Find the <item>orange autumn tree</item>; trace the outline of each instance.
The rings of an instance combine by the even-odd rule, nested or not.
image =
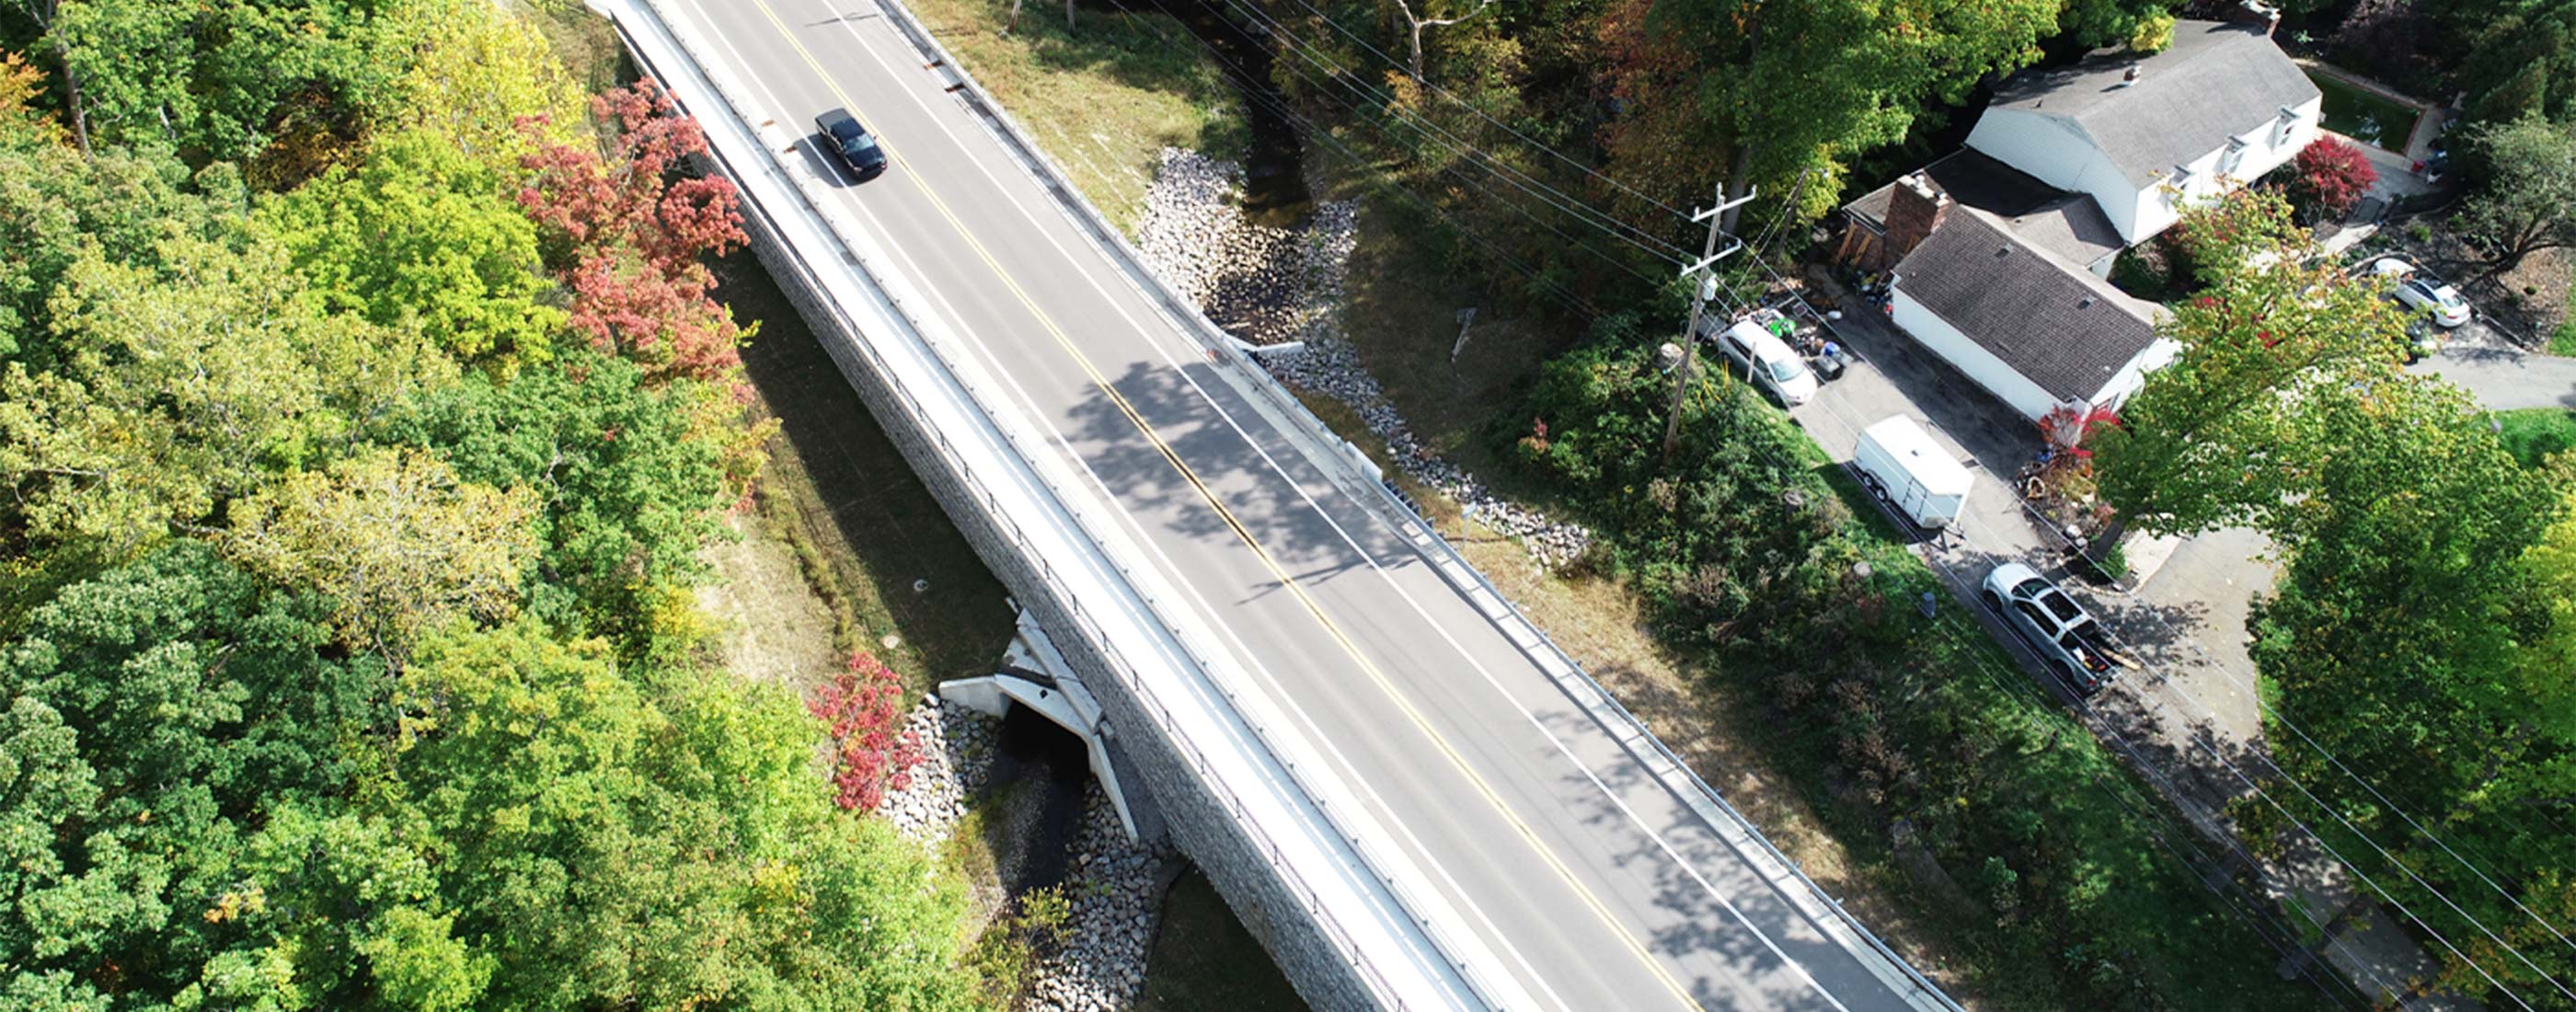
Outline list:
[[[548,137],[545,117],[522,117],[518,126],[536,150],[520,160],[528,175],[517,200],[546,230],[548,263],[573,291],[568,322],[598,346],[638,362],[655,378],[679,376],[735,385],[739,393],[739,347],[749,336],[711,295],[716,282],[702,258],[727,252],[745,243],[735,189],[728,179],[679,175],[682,162],[709,152],[702,129],[649,79],[593,98],[592,115],[610,129],[605,155]]]

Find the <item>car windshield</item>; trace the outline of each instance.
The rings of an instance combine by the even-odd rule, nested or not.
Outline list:
[[[1793,358],[1773,359],[1765,363],[1775,381],[1785,383],[1803,376],[1807,371],[1804,364]]]
[[[854,156],[858,156],[874,152],[878,146],[872,135],[863,133],[846,141],[843,146],[845,153]]]
[[[2027,597],[2035,595],[2042,591],[2050,589],[2050,585],[2043,578],[2031,578],[2013,587],[2013,594],[2018,597]]]
[[[2466,304],[2455,288],[2446,285],[2432,291],[2433,298],[2443,309],[2454,311],[2465,308]]]
[[[2072,619],[2081,614],[2080,608],[2062,593],[2052,592],[2041,595],[2039,599],[2046,607],[2060,619]]]

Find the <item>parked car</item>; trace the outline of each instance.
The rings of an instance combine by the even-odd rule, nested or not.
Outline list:
[[[2409,308],[2429,314],[2436,323],[2445,328],[2455,328],[2468,322],[2475,313],[2455,287],[2437,277],[2419,270],[2405,260],[2395,257],[2381,257],[2370,266],[2373,274],[2398,279],[2390,295]]]
[[[1894,506],[1897,511],[1927,530],[1943,528],[1961,512],[1974,479],[1967,467],[1948,453],[1908,417],[1900,415],[1884,419],[1864,429],[1851,462],[1864,489]]]
[[[2040,657],[2046,667],[2078,694],[2088,697],[2110,682],[2121,659],[2100,624],[2058,587],[2024,563],[2008,562],[1996,566],[1985,578],[1980,596]]]
[[[1754,384],[1792,406],[1804,403],[1818,393],[1819,381],[1803,360],[1782,340],[1751,319],[1737,321],[1715,337],[1714,342],[1727,358],[1743,369]]]
[[[888,166],[887,155],[874,136],[846,109],[836,108],[816,116],[815,124],[827,148],[858,180],[864,181],[882,174]]]

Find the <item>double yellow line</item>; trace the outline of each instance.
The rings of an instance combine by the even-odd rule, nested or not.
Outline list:
[[[923,175],[911,173],[905,160],[881,134],[877,139],[894,167],[902,168],[952,228],[1095,385],[1202,498],[1282,586],[1299,601],[1336,643],[1529,844],[1686,1008],[1701,1008],[1685,987],[1630,933],[1500,796],[1429,723],[1387,677],[1263,545],[1042,308],[1016,282],[971,231],[966,228]],[[764,0],[752,0],[768,20],[843,105],[855,111],[858,106]]]

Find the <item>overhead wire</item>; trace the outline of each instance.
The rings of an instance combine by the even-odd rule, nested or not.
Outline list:
[[[2527,1009],[2532,1006],[2464,953],[2425,918],[2415,912],[2327,841],[2325,835],[2293,813],[2240,768],[2196,737],[2191,737],[2192,744],[2228,770],[2247,788],[2305,833],[2339,863],[2343,865],[2383,898],[2405,914],[2490,984]],[[2355,827],[2339,812],[2321,802],[2302,784],[2274,765],[2275,770],[2313,804],[2335,816],[2343,825],[2407,875],[2411,880],[2528,968],[2571,998],[2576,998],[2576,993],[2535,964],[2517,948],[2500,938],[2480,920],[2468,913],[2447,895],[2434,887]],[[1962,587],[1974,586],[1959,577],[1946,561],[1930,551],[1918,555],[1941,570],[1950,583]],[[1857,433],[1862,427],[1828,400],[1819,400],[1819,404]],[[2098,718],[2090,703],[2079,698],[2077,705],[2089,715],[2096,715],[2095,724],[2108,731],[2110,722]],[[1980,523],[1971,515],[1963,512],[1961,516],[1968,524]],[[2189,696],[2188,691],[2167,680],[2166,684]]]
[[[1687,222],[1692,217],[1683,211],[1638,190],[1499,121],[1474,104],[1459,97],[1429,80],[1416,78],[1418,85],[1449,101],[1466,109],[1525,143],[1613,187]],[[1306,0],[1294,1],[1332,28],[1336,32],[1372,53],[1399,71],[1409,71],[1409,67],[1350,30]]]
[[[2249,675],[2241,674],[2232,666],[2194,645],[2194,650],[2213,666],[2245,688],[2262,712],[2287,728],[2309,748],[2362,788],[2450,858],[2468,870],[2485,885],[2571,950],[2576,950],[2576,945],[2561,928],[2530,908],[2481,869],[2455,850],[2428,827],[2387,796],[2330,750],[2318,742],[2286,714],[2265,699],[2259,687]],[[1808,304],[1795,286],[1780,276],[1756,249],[1754,259],[1771,279],[1797,301],[1806,315],[1839,337],[1838,330],[1831,321]],[[2017,504],[2041,522],[2035,525],[2045,530],[2071,548],[2076,548],[2075,543],[2026,501],[2016,496]],[[2147,610],[2148,618],[2179,642],[2189,642],[2164,616]],[[2396,864],[2394,859],[2367,834],[2354,827],[2353,833]],[[2285,779],[2290,779],[2288,772],[2266,753],[2259,753],[2264,762]],[[2216,711],[2184,689],[2175,686],[2205,712],[2215,715]],[[2566,827],[2544,812],[2543,817],[2564,831]],[[2559,986],[2562,992],[2567,990],[2565,985],[2544,974],[2544,978]],[[2304,785],[2298,785],[2294,781],[2304,795],[2308,793]],[[1852,347],[1849,341],[1841,342],[1847,350]],[[1860,357],[1855,349],[1851,352],[1856,359]],[[2520,959],[2519,950],[2513,950]]]
[[[1246,0],[1224,0],[1228,7],[1254,22],[1323,72],[1324,78],[1352,95],[1339,100],[1364,116],[1373,111],[1388,114],[1443,150],[1480,167],[1510,185],[1610,234],[1679,264],[1688,264],[1689,251],[1670,240],[1596,207],[1499,158],[1432,119],[1410,109],[1388,89],[1372,84],[1320,51],[1319,47]],[[1300,72],[1302,78],[1312,81],[1312,76]]]
[[[1565,305],[1596,316],[1601,310],[1590,301],[1539,270],[1522,263],[1477,230],[1435,204],[1397,184],[1377,181],[1379,187],[1393,196],[1446,222],[1456,233]],[[1328,130],[1288,107],[1282,100],[1246,89],[1246,97],[1262,103],[1263,107],[1298,124],[1309,138],[1321,141],[1354,166],[1365,167],[1370,160],[1346,146]],[[1172,40],[1160,27],[1148,24],[1148,29],[1166,48],[1185,55],[1193,51]],[[1210,56],[1222,62],[1226,58],[1203,40],[1195,40]],[[1154,0],[1157,8],[1170,17],[1160,0]],[[1123,0],[1112,0],[1127,10]]]
[[[2125,811],[2137,817],[2136,824],[2216,897],[2221,906],[2256,927],[2280,949],[2300,935],[2252,900],[2208,883],[2209,867],[2224,867],[2224,860],[2212,861],[2198,845],[2187,842],[2199,836],[2166,807],[2136,795],[2134,786],[2117,789],[2097,771],[2090,771],[2092,782]],[[2007,672],[1995,663],[1992,654],[1979,652],[1976,643],[1993,643],[1981,630],[1963,636],[1964,626],[1953,611],[1939,610],[1930,627],[1971,660],[1968,666],[2026,705],[2046,708],[2050,702],[2020,670]],[[2128,756],[2133,769],[2171,792],[2170,782],[2115,725],[2089,714],[2112,748]],[[2366,960],[2355,958],[2354,962],[2391,994],[2401,990],[2398,983],[2383,976]],[[2168,832],[2176,832],[2201,859],[2198,863],[2183,855]],[[2342,1000],[2338,992],[2313,974],[2306,974],[2311,984],[2330,997]],[[2268,882],[2276,877],[2259,863],[2246,856],[2243,864]],[[2368,1008],[2375,1004],[2349,982],[2337,977],[2333,978]],[[1750,305],[1729,301],[1728,311],[1740,317],[1750,313]],[[2350,944],[2339,935],[2331,937],[2331,945],[2351,956]],[[2241,847],[2230,844],[2229,850],[2241,856]],[[1773,456],[1773,466],[1788,466]],[[2079,724],[2077,733],[2087,733],[2088,727]],[[2329,926],[2310,917],[2319,929]]]
[[[1325,81],[1318,81],[1315,75],[1302,69],[1295,70],[1301,80],[1316,86],[1321,97],[1331,97],[1330,89],[1324,86],[1328,84],[1338,85],[1344,92],[1351,93],[1341,99],[1342,103],[1365,116],[1373,103],[1380,112],[1392,112],[1399,122],[1410,128],[1427,142],[1434,143],[1446,152],[1458,155],[1460,161],[1480,167],[1518,190],[1547,204],[1552,208],[1574,218],[1577,222],[1603,232],[1609,237],[1663,260],[1676,263],[1684,263],[1672,255],[1677,252],[1686,252],[1672,242],[1652,235],[1621,219],[1562,192],[1527,174],[1510,166],[1473,143],[1460,138],[1435,122],[1402,108],[1391,93],[1357,83],[1357,79],[1346,69],[1328,58],[1315,55],[1312,45],[1258,9],[1250,7],[1239,0],[1226,0],[1228,5],[1254,19],[1292,48],[1300,60],[1313,64],[1324,72]],[[2377,892],[2441,941],[2444,946],[2467,963],[2491,984],[2516,1001],[2528,1007],[2521,997],[2498,981],[2481,966],[2474,961],[2470,960],[2420,916],[2416,914],[2351,862],[2343,858],[2341,853],[2325,842],[2323,836],[2314,828],[2302,822],[2277,800],[2273,798],[2242,771],[2211,750],[2203,743],[2195,741],[2204,751],[2210,751],[2211,757],[2216,759],[2278,811],[2314,839],[2340,862],[2352,870]],[[1493,254],[1525,277],[1553,290],[1554,294],[1590,311],[1597,312],[1595,307],[1536,270],[1523,265],[1516,259],[1504,253],[1482,235],[1467,227],[1453,215],[1417,195],[1412,194],[1399,184],[1384,184],[1386,188],[1391,189],[1417,206],[1427,209],[1459,230],[1462,235],[1488,252]],[[2490,879],[2485,874],[2420,825],[2412,816],[2385,799],[2376,789],[2363,780],[2338,758],[2318,746],[2302,731],[2298,731],[2303,740],[2307,740],[2340,769],[2360,783],[2396,811],[2412,826],[2432,840],[2447,853],[2482,879],[2549,931],[2563,942],[2568,939],[2557,928],[2531,911]],[[2397,861],[2365,833],[2350,824],[2349,820],[2343,820],[2347,829],[2368,844],[2384,858],[2406,870],[2409,876],[2419,885],[2439,899],[2455,913],[2467,920],[2493,941],[2553,984],[2557,985],[2562,992],[2567,992],[2567,988],[2542,971],[2517,949],[2504,942],[2482,923],[2462,909],[2446,895],[2425,882],[2402,863]],[[1503,129],[1519,139],[1569,164],[1573,164],[1590,174],[1634,195],[1648,200],[1664,210],[1679,215],[1679,211],[1643,195],[1609,177],[1576,162],[1568,156],[1536,141],[1496,120],[1473,105],[1428,82],[1416,79],[1418,83],[1448,100],[1466,107],[1488,122]],[[1368,160],[1350,149],[1328,130],[1322,128],[1307,118],[1286,107],[1284,97],[1253,94],[1254,89],[1246,89],[1248,96],[1262,101],[1265,107],[1305,127],[1309,135],[1321,140],[1334,148],[1337,152],[1356,165],[1366,165]],[[1797,289],[1777,272],[1762,254],[1762,248],[1778,235],[1788,218],[1794,214],[1794,204],[1789,210],[1774,221],[1768,233],[1758,239],[1748,251],[1763,273],[1776,284],[1789,291],[1791,298],[1796,299],[1807,315],[1823,322],[1831,330],[1830,321],[1823,321],[1821,314],[1817,314],[1811,305],[1806,305],[1803,296],[1797,294]],[[1596,257],[1611,262],[1632,275],[1645,279],[1643,275],[1619,258],[1611,256],[1568,234],[1561,228],[1547,222],[1516,202],[1505,200],[1511,209],[1525,218],[1591,253]],[[1335,29],[1380,57],[1392,61],[1391,57],[1355,36],[1347,29],[1303,0],[1296,1],[1324,20]],[[2322,808],[2327,807],[2302,785],[2275,764],[2274,770],[2292,783],[2312,803]],[[2124,739],[2123,751],[2128,753],[2137,761],[2143,762],[2143,758],[2133,746],[2127,746]],[[1465,181],[1456,164],[1452,164],[1444,170],[1453,177]],[[1198,40],[1214,56],[1222,62],[1226,58],[1203,40]],[[1172,45],[1171,40],[1158,27],[1153,31],[1167,46]],[[1663,247],[1658,249],[1624,233],[1632,233]],[[2102,721],[2096,713],[2095,720],[2104,730],[2111,730],[2107,721]],[[1155,5],[1167,14],[1172,12],[1163,7],[1162,0],[1154,0]],[[2079,702],[2088,714],[2092,714],[2090,704]],[[1794,202],[1798,191],[1794,186],[1790,200]],[[1803,172],[1798,186],[1802,187],[1807,178]],[[1956,583],[1956,574],[1949,574],[1949,579]],[[1730,282],[1728,288],[1730,294],[1736,294]],[[2576,997],[2576,992],[2571,992],[2569,997]],[[2341,819],[2341,814],[2337,811],[2336,818]],[[1850,424],[1849,419],[1844,419],[1846,424]],[[2206,704],[2200,704],[2206,710]],[[2177,853],[2177,860],[2182,860]]]

